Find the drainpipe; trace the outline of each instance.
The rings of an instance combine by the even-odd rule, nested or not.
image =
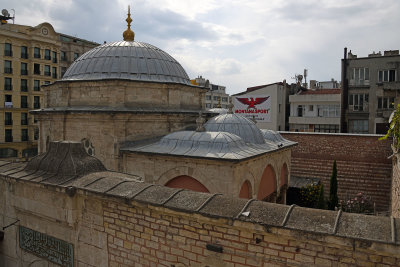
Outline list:
[[[348,89],[347,68],[347,64],[348,66],[347,59],[347,49],[345,46],[344,51],[344,57],[342,60],[342,71],[341,76],[342,84],[341,105],[340,126],[340,132],[342,133],[346,133],[348,132],[347,125],[347,117],[346,115],[348,107]]]

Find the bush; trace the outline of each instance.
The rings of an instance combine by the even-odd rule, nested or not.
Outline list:
[[[372,203],[371,197],[369,197],[365,196],[362,192],[359,192],[354,198],[350,198],[346,200],[341,200],[339,205],[342,210],[346,212],[354,213],[373,214],[374,212],[373,201]]]
[[[300,206],[314,208],[321,208],[323,209],[325,205],[325,201],[323,197],[323,185],[319,184],[310,184],[300,189],[300,195],[301,203],[299,203]],[[322,193],[322,198],[321,196]]]

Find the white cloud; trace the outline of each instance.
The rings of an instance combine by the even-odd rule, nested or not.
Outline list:
[[[397,13],[400,8],[400,2],[396,0],[375,1],[371,0],[271,0],[267,1],[259,0],[166,0],[161,2],[154,0],[138,0],[134,2],[126,0],[119,0],[112,2],[104,0],[55,0],[21,0],[2,4],[3,8],[16,10],[16,23],[35,26],[45,21],[50,22],[57,31],[99,42],[121,40],[122,33],[126,28],[127,5],[131,5],[133,25],[137,40],[151,43],[161,48],[180,61],[191,77],[202,75],[212,82],[227,86],[228,93],[236,93],[254,85],[271,83],[289,79],[296,73],[301,73],[305,67],[309,69],[309,79],[324,80],[333,78],[340,80],[340,61],[345,46],[360,56],[365,56],[373,51],[399,49],[400,37],[396,33],[400,24],[400,17]]]

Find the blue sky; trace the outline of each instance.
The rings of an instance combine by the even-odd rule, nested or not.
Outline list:
[[[400,0],[373,1],[365,0],[285,0],[252,0],[168,0],[160,1],[152,0],[120,1],[90,0],[28,0],[8,1],[0,0],[1,8],[14,9],[16,14],[15,23],[34,26],[45,21],[51,23],[56,31],[101,43],[122,40],[122,33],[126,28],[127,5],[130,5],[133,19],[132,27],[136,35],[135,40],[152,44],[167,52],[180,62],[191,79],[201,75],[214,83],[227,86],[227,92],[231,94],[243,91],[248,87],[283,81],[294,82],[292,77],[303,72],[304,67],[308,69],[308,78],[320,81],[333,79],[340,80],[340,60],[343,56],[343,48],[346,47],[361,58],[374,51],[395,50],[400,49],[400,37],[398,33],[400,26]]]

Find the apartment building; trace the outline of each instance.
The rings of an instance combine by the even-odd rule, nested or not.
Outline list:
[[[42,85],[49,84],[61,78],[68,67],[75,59],[98,44],[56,32],[50,23],[42,23],[34,27],[14,24],[6,24],[0,25],[0,123],[0,158],[28,158],[37,154],[37,141],[39,133],[38,126],[33,116],[29,114],[29,110],[43,108],[43,98]]]
[[[289,126],[289,131],[304,132],[319,132],[338,133],[340,130],[340,111],[341,89],[326,89],[301,90],[296,94],[289,96],[290,109]]]
[[[398,77],[400,65],[400,59],[399,50],[384,51],[383,56],[381,52],[369,54],[368,57],[358,57],[350,51],[348,54],[346,48],[344,58],[342,61],[342,74],[344,99],[341,100],[344,102],[344,128],[341,130],[351,133],[385,134],[387,130],[389,118],[395,107],[394,103],[399,103],[400,82]]]
[[[257,126],[261,129],[267,129],[277,131],[282,131],[286,130],[287,118],[288,117],[287,110],[287,100],[290,90],[290,86],[285,82],[278,82],[270,84],[251,87],[247,88],[246,91],[233,95],[232,95],[234,106],[235,104],[234,111],[236,113],[240,112],[239,102],[235,100],[246,98],[251,101],[260,97],[267,100],[261,104],[266,104],[265,112],[257,111],[259,108],[258,104],[252,105],[248,105],[247,109],[251,112],[239,113],[248,118],[256,121]]]
[[[207,109],[220,108],[227,109],[229,104],[230,100],[229,94],[226,93],[226,87],[224,86],[213,84],[201,76],[200,76],[195,79],[192,79],[191,82],[194,86],[195,85],[208,88],[208,90],[205,95],[205,108]]]

